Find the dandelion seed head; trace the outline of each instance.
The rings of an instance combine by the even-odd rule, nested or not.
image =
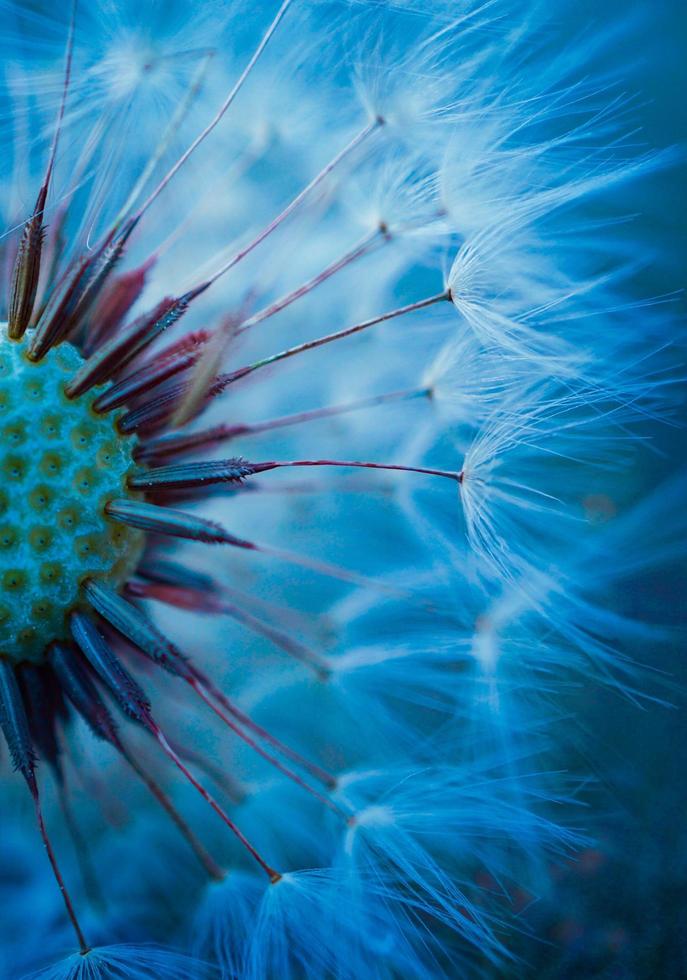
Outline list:
[[[97,392],[73,401],[66,397],[63,387],[82,361],[77,351],[66,344],[35,365],[26,356],[25,345],[11,342],[0,324],[0,398],[3,420],[0,447],[3,478],[2,503],[2,548],[0,575],[3,585],[0,612],[0,651],[12,661],[44,662],[48,644],[65,637],[65,616],[79,602],[80,582],[91,575],[119,588],[137,563],[142,551],[142,534],[132,529],[113,527],[104,516],[104,503],[126,490],[126,477],[133,467],[133,441],[119,435],[111,418],[99,416],[92,409]]]
[[[626,184],[662,164],[624,134],[634,106],[602,66],[611,31],[566,43],[555,57],[545,6],[512,0],[418,3],[151,4],[106,0],[60,12],[15,6],[0,43],[28,47],[8,64],[0,267],[6,272],[8,324],[0,328],[0,726],[58,885],[39,917],[56,923],[44,951],[7,943],[7,972],[17,975],[60,953],[70,926],[79,952],[38,975],[53,978],[190,977],[216,974],[241,980],[489,975],[512,965],[513,887],[546,887],[547,868],[585,840],[572,821],[585,776],[569,775],[556,736],[564,711],[555,697],[590,677],[636,698],[641,672],[628,651],[653,643],[654,629],[616,606],[611,592],[653,565],[631,543],[647,514],[622,521],[625,477],[639,448],[632,426],[660,414],[664,385],[652,352],[662,351],[672,318],[625,293],[648,250],[612,206]],[[604,498],[617,516],[593,526],[588,501]],[[193,951],[194,956],[135,945],[148,939]],[[655,543],[656,561],[676,555],[669,540]],[[17,909],[38,909],[27,887]]]

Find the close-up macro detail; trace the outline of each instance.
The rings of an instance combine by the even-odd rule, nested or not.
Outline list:
[[[594,4],[589,0],[259,0],[0,0],[0,980],[418,980],[426,978],[678,978],[687,976],[687,879],[683,579],[686,533],[684,296],[685,16],[678,1]]]

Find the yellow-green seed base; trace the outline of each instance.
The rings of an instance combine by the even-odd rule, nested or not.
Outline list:
[[[78,350],[63,343],[36,365],[25,356],[25,344],[11,341],[0,324],[0,654],[14,662],[43,660],[48,643],[66,636],[66,614],[79,603],[80,584],[87,576],[99,577],[118,587],[136,566],[143,547],[143,533],[108,520],[103,510],[108,500],[128,494],[125,478],[132,467],[132,439],[120,436],[112,416],[98,416],[91,407],[101,388],[72,401],[64,393],[64,386],[82,363]]]

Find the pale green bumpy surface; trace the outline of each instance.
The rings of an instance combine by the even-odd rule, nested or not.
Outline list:
[[[36,365],[25,356],[25,345],[8,340],[5,325],[0,323],[0,654],[14,662],[42,660],[47,643],[66,636],[65,614],[78,603],[80,582],[87,576],[96,576],[118,586],[131,573],[142,552],[142,533],[107,520],[103,510],[107,500],[126,495],[126,474],[132,467],[132,439],[119,436],[112,416],[97,416],[91,406],[100,389],[72,401],[65,396],[63,387],[82,363],[79,353],[69,344],[62,344]]]

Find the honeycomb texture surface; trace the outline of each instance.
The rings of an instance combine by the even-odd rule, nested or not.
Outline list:
[[[42,660],[47,643],[66,637],[66,614],[79,603],[80,583],[88,576],[101,578],[118,587],[132,571],[142,551],[143,533],[108,520],[103,509],[110,498],[127,496],[126,476],[132,468],[133,441],[118,434],[113,416],[98,416],[91,407],[102,387],[72,401],[65,396],[64,386],[82,363],[79,352],[70,344],[61,344],[36,365],[26,357],[24,344],[10,341],[0,325],[0,654],[14,662]]]

